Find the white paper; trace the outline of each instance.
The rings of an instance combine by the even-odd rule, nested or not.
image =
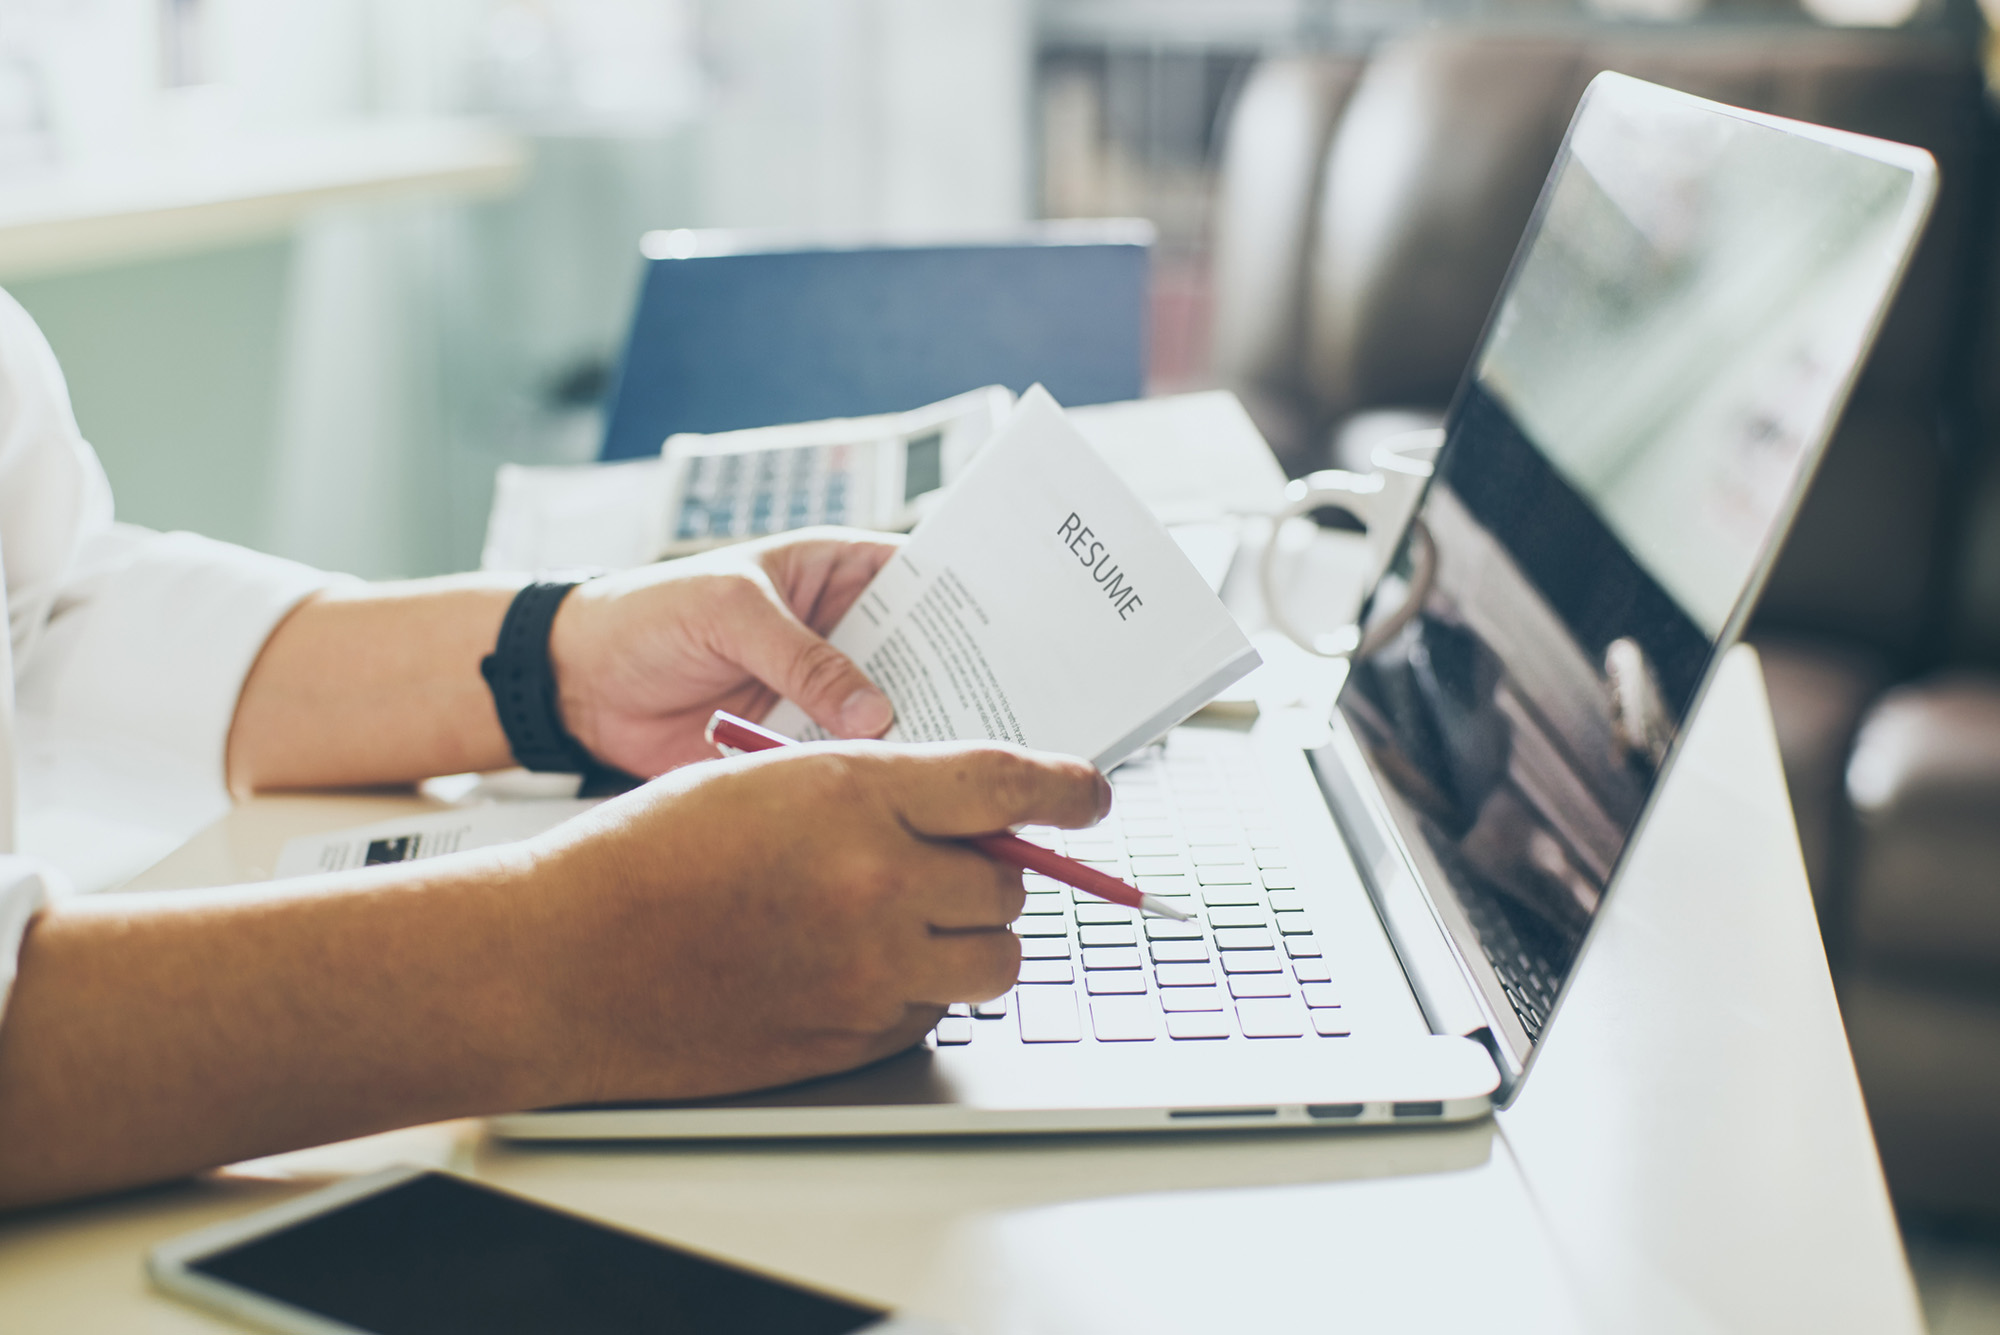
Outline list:
[[[1098,455],[1045,390],[1035,387],[901,552],[883,570],[829,637],[889,695],[898,715],[889,737],[909,741],[988,738],[1084,756],[1108,769],[1180,721],[1258,663],[1258,655],[1210,587],[1147,507]],[[766,720],[774,728],[806,739],[826,736],[787,701]]]
[[[451,853],[514,842],[533,837],[598,804],[592,798],[491,803],[419,813],[333,832],[293,839],[283,847],[274,871],[274,880],[339,871],[370,865],[421,860]]]

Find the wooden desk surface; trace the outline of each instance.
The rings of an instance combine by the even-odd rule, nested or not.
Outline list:
[[[879,1301],[956,1319],[975,1332],[1358,1330],[1921,1332],[1921,1320],[1875,1157],[1815,925],[1754,656],[1738,649],[1710,698],[1519,1102],[1486,1124],[1416,1131],[839,1144],[521,1148],[490,1140],[472,1121],[419,1128],[245,1165],[192,1183],[0,1221],[0,1308],[8,1331],[210,1331],[216,1322],[146,1290],[139,1263],[151,1243],[341,1175],[404,1160],[447,1165],[612,1221]],[[159,887],[255,878],[291,835],[379,818],[414,798],[265,798],[245,805],[141,879]]]

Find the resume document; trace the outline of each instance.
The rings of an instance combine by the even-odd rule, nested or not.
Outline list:
[[[897,712],[890,740],[994,739],[1087,757],[1107,770],[1171,728],[1258,664],[1258,655],[1210,587],[1158,520],[1038,386],[1025,394],[1005,426],[981,450],[942,502],[869,586],[828,638],[886,692]],[[786,701],[766,721],[770,727],[810,741],[827,735]]]

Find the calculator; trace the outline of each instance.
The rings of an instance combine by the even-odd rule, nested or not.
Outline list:
[[[838,524],[889,531],[909,529],[1000,425],[1013,406],[1012,393],[994,385],[908,412],[707,434],[684,433],[669,437],[661,451],[667,470],[667,556],[681,555],[734,541],[819,524]]]

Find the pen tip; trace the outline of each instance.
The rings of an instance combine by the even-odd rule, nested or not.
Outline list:
[[[1142,911],[1177,921],[1190,921],[1192,915],[1150,894],[1144,894],[1141,898],[1141,907]]]

